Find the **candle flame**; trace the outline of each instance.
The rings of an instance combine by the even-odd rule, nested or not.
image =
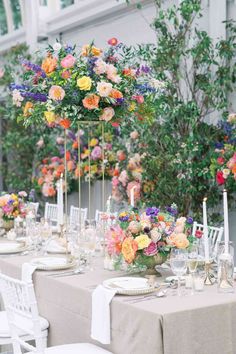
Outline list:
[[[60,178],[63,178],[63,174],[62,172]]]
[[[207,197],[204,197],[203,201],[206,202],[207,201]]]
[[[225,189],[224,188],[223,193],[227,193],[227,190]]]

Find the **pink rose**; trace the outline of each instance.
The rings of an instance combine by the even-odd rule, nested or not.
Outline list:
[[[147,248],[143,248],[145,249],[143,251],[144,255],[149,256],[155,256],[153,255],[157,254],[157,244],[155,242],[151,242]]]
[[[223,165],[225,161],[223,157],[219,157],[217,158],[217,162],[219,165]]]
[[[111,120],[115,114],[115,112],[113,108],[111,107],[106,107],[105,109],[104,107],[102,114],[99,119],[102,120],[106,121],[107,122]]]
[[[69,70],[65,70],[67,71],[63,71],[61,75],[61,76],[63,79],[67,79],[71,77],[71,74]]]
[[[140,104],[144,103],[144,97],[141,95],[137,95],[132,97],[135,101],[136,99],[136,102]]]
[[[128,230],[133,234],[138,234],[141,230],[141,224],[139,222],[135,221],[131,221],[128,227]]]
[[[128,181],[128,176],[126,170],[123,170],[120,174],[119,178],[118,178],[120,182],[121,182],[123,187],[125,187]]]
[[[119,181],[117,177],[113,177],[112,180],[112,186],[117,187],[119,185]]]
[[[76,58],[74,57],[70,54],[69,54],[64,58],[63,58],[61,62],[61,66],[64,68],[72,68],[74,65],[76,61]]]
[[[141,196],[140,195],[141,187],[140,183],[136,181],[131,181],[133,182],[129,182],[127,186],[126,192],[129,198],[130,198],[131,189],[134,187],[137,187],[134,190],[134,198],[135,200],[139,200]]]

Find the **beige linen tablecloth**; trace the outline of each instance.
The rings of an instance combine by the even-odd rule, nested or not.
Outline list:
[[[115,354],[236,354],[236,294],[218,294],[215,286],[205,287],[205,292],[191,296],[191,295],[180,298],[176,296],[168,296],[164,298],[158,298],[133,304],[126,301],[127,297],[123,296],[116,296],[113,300],[111,306],[111,317],[112,339],[111,345],[105,347]],[[40,314],[48,319],[50,323],[49,345],[53,345],[85,341],[93,342],[90,337],[91,321],[91,287],[101,283],[105,279],[122,274],[102,269],[102,260],[96,259],[97,266],[95,271],[73,276],[57,278],[49,277],[47,272],[35,271],[34,280]],[[3,273],[20,278],[21,264],[31,259],[28,255],[15,257],[0,257],[0,269]]]

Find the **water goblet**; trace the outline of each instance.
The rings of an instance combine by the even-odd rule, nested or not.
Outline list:
[[[191,276],[191,284],[192,282],[191,291],[191,295],[194,295],[194,277],[198,264],[198,248],[197,244],[191,244],[188,250],[188,269]]]
[[[182,296],[181,291],[181,275],[182,277],[185,273],[186,275],[187,267],[187,251],[184,249],[179,249],[173,248],[171,251],[170,259],[170,263],[171,269],[178,279],[178,285],[177,292],[178,296]]]

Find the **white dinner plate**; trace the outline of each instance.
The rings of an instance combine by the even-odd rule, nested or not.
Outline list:
[[[135,277],[118,277],[114,278],[108,279],[103,282],[103,286],[109,289],[116,290],[117,290],[117,294],[130,295],[136,295],[150,293],[156,290],[154,286],[150,286],[148,283],[148,279],[147,278]]]
[[[26,250],[27,248],[27,246],[22,242],[14,242],[8,241],[10,242],[4,242],[0,243],[0,254],[9,254],[20,253]]]
[[[35,269],[42,270],[61,270],[71,268],[75,266],[75,261],[69,258],[65,257],[38,257],[40,258],[35,258],[31,260],[31,264],[32,264],[38,268]]]

